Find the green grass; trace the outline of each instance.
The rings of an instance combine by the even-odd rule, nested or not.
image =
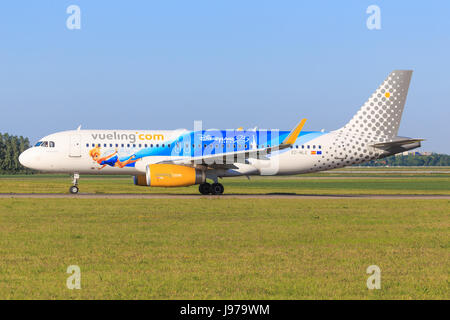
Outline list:
[[[206,199],[169,199],[114,200],[106,199],[0,199],[0,299],[70,299],[74,298],[141,299],[415,299],[449,299],[449,254],[450,200],[270,200],[260,199],[244,200]],[[66,289],[66,270],[69,265],[79,265],[82,273],[81,290]],[[368,290],[366,268],[374,264],[381,268],[382,290]]]
[[[360,174],[355,177],[343,176],[304,175],[289,177],[252,177],[250,181],[245,178],[226,178],[221,181],[225,187],[225,194],[255,194],[278,193],[311,194],[435,194],[446,195],[450,194],[450,176],[415,176],[417,175],[398,177],[373,177]],[[80,192],[91,193],[151,193],[155,194],[164,193],[198,194],[198,186],[178,188],[153,188],[134,186],[130,177],[105,177],[85,176],[80,179]],[[0,177],[0,193],[68,193],[68,189],[71,184],[71,178],[67,176],[55,176],[38,175],[34,176],[6,176]]]

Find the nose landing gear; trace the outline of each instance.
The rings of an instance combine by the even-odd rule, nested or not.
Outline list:
[[[72,194],[77,194],[79,190],[78,185],[78,181],[80,177],[78,173],[77,175],[76,172],[73,176],[73,187],[72,185],[69,189],[69,192]]]
[[[73,194],[77,194],[79,190],[80,189],[76,186],[71,186],[69,190],[70,193]]]
[[[199,185],[199,192],[204,195],[212,194],[213,195],[219,195],[223,194],[224,190],[224,188],[222,184],[218,183],[213,183],[212,185],[208,183],[203,183]]]

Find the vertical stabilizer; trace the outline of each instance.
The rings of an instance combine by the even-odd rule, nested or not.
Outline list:
[[[342,128],[338,131],[360,135],[375,136],[379,138],[390,139],[397,136],[404,107],[412,74],[412,70],[394,70],[389,75],[349,122]]]

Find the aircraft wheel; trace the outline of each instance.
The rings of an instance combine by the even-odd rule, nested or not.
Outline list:
[[[211,193],[211,184],[207,183],[203,183],[199,185],[199,192],[204,195],[207,195]]]
[[[71,186],[69,190],[70,193],[73,194],[77,194],[79,190],[80,189],[76,186]]]
[[[218,183],[214,183],[213,185],[212,183],[211,189],[211,193],[214,195],[219,195],[223,194],[224,190],[224,188],[222,184]]]

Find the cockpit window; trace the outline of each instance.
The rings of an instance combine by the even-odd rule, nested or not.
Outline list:
[[[53,141],[40,141],[35,144],[35,147],[47,147],[54,148],[55,146],[55,142]]]

